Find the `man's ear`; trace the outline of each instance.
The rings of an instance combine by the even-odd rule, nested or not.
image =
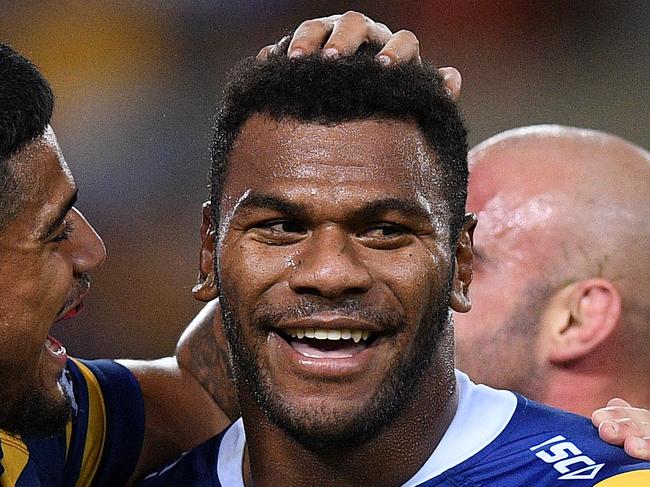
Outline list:
[[[460,72],[456,68],[450,67],[443,67],[438,69],[438,73],[442,76],[444,85],[447,92],[452,100],[457,101],[460,96],[461,91],[462,79]]]
[[[473,274],[472,266],[473,264],[473,234],[477,223],[477,219],[476,215],[472,213],[465,214],[465,220],[459,236],[456,249],[454,273],[451,294],[450,303],[453,310],[461,313],[468,312],[471,308],[471,300],[469,296],[469,287],[471,283]]]
[[[192,288],[192,293],[195,299],[206,302],[214,299],[218,297],[218,291],[216,283],[216,275],[214,269],[214,263],[216,239],[216,231],[212,220],[211,203],[208,201],[203,204],[202,211],[202,222],[200,231],[202,244],[200,254],[198,283]]]
[[[620,321],[622,299],[616,287],[610,281],[600,278],[594,278],[573,283],[563,288],[554,294],[542,317],[542,324],[549,339],[547,350],[547,357],[549,361],[559,364],[579,359],[587,355],[602,344],[614,334]]]

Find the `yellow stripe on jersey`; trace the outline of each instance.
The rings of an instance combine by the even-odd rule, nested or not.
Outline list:
[[[67,462],[68,451],[69,453],[71,439],[72,435],[72,422],[68,421],[66,425],[65,431],[66,441],[65,443],[66,447],[66,460]]]
[[[594,487],[633,487],[650,486],[650,470],[638,470],[617,475],[604,480],[594,485]]]
[[[25,444],[20,440],[3,432],[0,432],[0,440],[3,456],[1,461],[4,471],[0,476],[0,487],[14,487],[28,462],[29,458],[29,452]]]
[[[96,378],[88,368],[80,362],[73,359],[83,376],[87,384],[89,409],[88,414],[88,427],[86,436],[81,470],[77,481],[74,487],[89,487],[91,484],[99,466],[103,450],[107,426],[106,410],[100,386]]]

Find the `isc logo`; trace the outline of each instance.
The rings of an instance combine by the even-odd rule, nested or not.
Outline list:
[[[561,475],[557,480],[593,479],[604,465],[604,463],[598,464],[588,456],[583,454],[581,450],[571,442],[567,441],[565,437],[558,435],[542,443],[530,448],[535,454],[539,458],[545,462],[551,464]]]

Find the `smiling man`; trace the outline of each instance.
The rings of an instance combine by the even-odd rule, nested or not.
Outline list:
[[[0,318],[3,352],[0,362],[0,380],[3,396],[0,406],[0,480],[3,486],[44,485],[90,481],[96,473],[115,485],[124,484],[135,467],[143,440],[144,426],[142,396],[134,377],[125,369],[114,362],[100,361],[85,364],[67,359],[64,347],[48,334],[52,323],[73,316],[79,311],[90,284],[89,273],[103,262],[106,255],[103,242],[75,206],[77,188],[49,123],[53,107],[53,96],[48,84],[31,64],[8,46],[0,45],[0,107],[0,183],[2,198],[0,218],[0,293],[2,300]],[[104,444],[114,444],[123,438],[119,455],[104,456]],[[117,400],[124,400],[123,409],[116,415]],[[71,416],[74,420],[62,435]]]
[[[296,61],[272,55],[267,62],[248,60],[233,73],[216,119],[212,153],[212,213],[204,213],[201,297],[220,297],[242,415],[224,434],[212,439],[145,481],[145,485],[311,486],[555,485],[560,479],[592,484],[613,477],[626,486],[650,479],[650,464],[637,462],[616,448],[603,445],[588,420],[544,407],[513,393],[475,385],[463,374],[454,370],[452,309],[464,313],[471,308],[468,291],[472,276],[472,235],[477,218],[464,212],[467,181],[466,133],[461,117],[440,76],[430,65],[406,64],[398,69],[386,69],[374,60],[375,49],[369,48],[339,61],[312,57]]]
[[[0,263],[1,275],[0,335],[3,351],[0,361],[0,485],[16,487],[106,485],[112,487],[123,485],[219,431],[230,423],[200,384],[171,357],[155,361],[81,361],[68,358],[64,347],[48,334],[53,323],[77,314],[90,285],[90,273],[102,263],[106,255],[102,241],[74,205],[78,190],[50,125],[53,106],[52,90],[34,65],[11,48],[0,43]],[[305,22],[296,32],[296,39],[286,38],[280,43],[286,48],[291,41],[292,52],[308,53],[323,47],[345,52],[372,38],[386,44],[380,55],[392,62],[405,56],[419,58],[417,43],[406,32],[393,33],[360,14],[352,12]],[[262,58],[273,49],[268,46],[259,54]],[[192,410],[191,418],[179,412]]]

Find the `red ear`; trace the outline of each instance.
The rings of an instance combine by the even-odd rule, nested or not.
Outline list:
[[[567,362],[581,358],[590,353],[608,339],[615,332],[620,321],[621,311],[621,297],[615,286],[605,279],[597,278],[580,281],[569,286],[568,292],[564,289],[564,302],[556,303],[565,309],[565,313],[554,313],[557,322],[551,325],[553,342],[549,350],[549,360],[558,363]]]
[[[214,270],[214,255],[216,242],[215,237],[216,233],[212,222],[211,203],[208,201],[203,204],[202,213],[202,222],[200,231],[202,243],[200,253],[198,282],[192,289],[192,293],[195,299],[206,302],[215,299],[218,295],[218,291],[216,283],[216,276]]]

